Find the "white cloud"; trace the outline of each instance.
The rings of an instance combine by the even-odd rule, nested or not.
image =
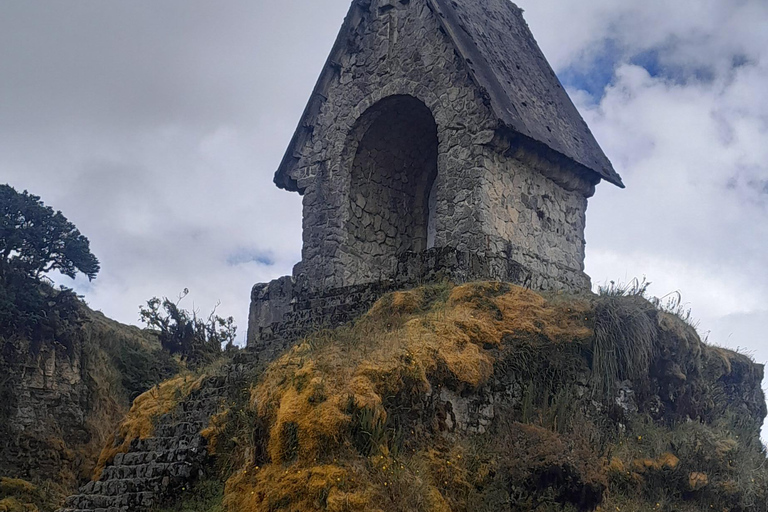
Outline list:
[[[130,2],[84,0],[80,3],[37,5],[13,1],[0,4],[0,181],[34,193],[71,219],[90,240],[103,268],[94,283],[78,280],[76,286],[92,306],[123,322],[136,323],[139,305],[154,295],[174,297],[186,286],[192,291],[185,303],[205,311],[221,300],[220,314],[235,316],[244,341],[251,285],[289,273],[301,250],[301,197],[274,188],[271,180],[347,9],[348,1],[318,2],[291,0],[274,4],[241,0],[215,4],[201,0],[138,0]]]
[[[122,321],[136,322],[139,304],[154,295],[174,296],[186,286],[193,292],[187,301],[205,311],[221,300],[220,313],[235,315],[243,337],[246,327],[249,289],[254,283],[287,274],[300,255],[301,198],[276,189],[270,182],[348,7],[348,0],[288,0],[277,3],[237,0],[215,4],[199,0],[84,0],[76,5],[4,2],[0,10],[0,180],[31,191],[65,213],[90,239],[104,270],[92,285],[77,281],[91,305]],[[750,351],[759,361],[768,361],[766,298],[768,291],[768,97],[764,92],[768,79],[768,3],[761,0],[618,1],[614,0],[520,0],[529,24],[556,71],[597,80],[601,87],[596,97],[570,88],[586,119],[628,185],[624,191],[603,183],[589,204],[587,267],[596,282],[647,276],[658,296],[679,289],[711,340]]]
[[[754,58],[761,56],[768,36],[763,26],[768,15],[768,4],[759,0],[679,0],[672,2],[661,0],[630,1],[594,0],[587,2],[575,0],[519,0],[518,4],[526,10],[526,17],[549,60],[558,71],[575,64],[588,63],[597,51],[611,40],[624,55],[633,55],[652,48],[663,49],[668,62],[692,67],[730,60],[733,55],[740,55]]]
[[[588,270],[597,281],[648,276],[658,294],[680,289],[704,328],[721,337],[724,324],[733,325],[733,318],[745,319],[750,328],[739,329],[740,340],[728,335],[721,341],[732,346],[748,347],[758,360],[768,363],[768,345],[762,335],[767,329],[764,303],[768,288],[768,170],[768,98],[763,92],[768,81],[768,4],[758,0],[726,1],[722,0],[619,2],[604,0],[582,2],[540,0],[520,3],[527,9],[529,24],[558,71],[577,69],[585,75],[605,73],[608,65],[607,86],[595,97],[577,89],[572,95],[596,136],[626,182],[626,191],[602,185],[590,203],[588,218]],[[604,52],[608,41],[612,54],[596,61],[594,55]],[[649,63],[642,61],[650,53]]]
[[[764,92],[768,83],[768,3],[761,0],[704,0],[621,2],[602,0],[579,2],[572,0],[521,0],[535,35],[557,71],[573,79],[572,94],[584,117],[627,184],[626,191],[603,185],[589,204],[587,238],[587,269],[596,283],[646,277],[653,283],[650,292],[658,296],[678,290],[699,323],[699,330],[712,342],[746,352],[762,363],[768,362],[768,271],[768,97]],[[595,79],[606,86],[594,90]]]

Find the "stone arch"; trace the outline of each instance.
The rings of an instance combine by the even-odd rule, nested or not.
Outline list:
[[[435,185],[438,169],[438,129],[432,112],[421,100],[409,95],[394,95],[382,99],[366,110],[355,124],[348,142],[346,163],[349,167],[349,210],[347,228],[349,246],[356,257],[357,274],[373,279],[392,273],[398,256],[406,252],[421,252],[434,242],[435,218]]]

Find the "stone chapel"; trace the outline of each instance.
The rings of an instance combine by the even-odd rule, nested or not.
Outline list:
[[[438,280],[503,280],[540,290],[589,289],[591,280],[584,272],[586,208],[598,182],[624,186],[541,52],[517,6],[508,0],[354,0],[274,179],[277,187],[303,195],[303,252],[291,276],[253,287],[249,325],[248,346],[270,345],[299,335],[314,327],[341,323],[355,317],[386,291]]]

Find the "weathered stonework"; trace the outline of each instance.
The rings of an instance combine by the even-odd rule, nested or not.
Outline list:
[[[275,179],[278,186],[303,194],[303,260],[294,268],[290,295],[284,294],[288,278],[254,288],[249,329],[249,346],[267,340],[276,329],[272,324],[303,323],[307,310],[301,301],[327,299],[326,312],[340,291],[368,284],[385,290],[424,281],[403,278],[402,261],[432,249],[468,255],[485,261],[486,273],[472,273],[474,279],[505,279],[537,289],[588,289],[591,281],[584,273],[584,233],[587,202],[601,178],[622,185],[539,51],[516,6],[504,0],[482,0],[451,4],[443,0],[355,0]],[[421,268],[416,275],[433,275],[432,269]]]
[[[164,355],[156,338],[136,327],[119,324],[79,304],[78,313],[84,324],[48,338],[31,340],[10,332],[0,332],[0,477],[25,479],[43,488],[52,489],[51,494],[75,489],[83,477],[92,473],[102,447],[130,407],[132,398],[178,369],[170,356]],[[149,369],[149,361],[154,361],[151,374],[137,371],[145,363]],[[57,293],[42,286],[41,293]]]
[[[370,124],[365,130],[357,129],[364,136],[359,140],[351,167],[346,242],[350,252],[342,254],[345,281],[349,284],[386,279],[394,274],[397,257],[406,252],[420,252],[427,249],[430,242],[434,245],[434,237],[428,237],[430,213],[428,199],[437,174],[437,128],[430,112],[425,106],[413,98],[395,96],[382,101],[361,121],[364,126]]]
[[[199,390],[195,391],[174,410],[158,419],[153,437],[145,439],[135,439],[131,444],[127,453],[119,453],[104,469],[99,478],[88,483],[79,490],[79,494],[67,498],[65,506],[57,512],[127,512],[145,510],[162,503],[163,499],[181,492],[200,478],[204,477],[209,457],[206,440],[200,433],[208,426],[211,416],[217,411],[226,395],[226,387],[232,384],[224,378],[212,377],[206,379]]]
[[[384,294],[395,290],[444,281],[459,283],[486,279],[523,283],[532,287],[542,288],[548,278],[540,274],[534,274],[510,259],[498,256],[483,256],[467,251],[461,252],[448,248],[439,248],[415,253],[411,252],[400,255],[395,261],[394,269],[389,278],[370,283],[317,291],[305,278],[285,277],[267,284],[257,284],[252,291],[248,333],[249,337],[249,348],[254,348],[262,360],[269,361],[281,353],[300,337],[314,330],[341,325],[354,319],[366,311]]]

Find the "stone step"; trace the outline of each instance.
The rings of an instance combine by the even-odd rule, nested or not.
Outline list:
[[[90,482],[81,488],[79,494],[67,498],[65,507],[56,512],[138,512],[149,508],[168,494],[200,476],[207,458],[206,440],[199,433],[209,425],[211,415],[216,413],[226,396],[225,378],[212,378],[207,380],[172,412],[158,418],[154,437],[132,441],[127,453],[117,454],[109,465],[105,467],[99,480]]]
[[[134,490],[129,491],[127,490],[121,494],[111,495],[83,495],[69,498],[66,506],[70,509],[81,510],[108,509],[114,507],[128,507],[132,510],[138,507],[151,507],[155,502],[156,496],[159,491],[160,482],[155,482],[143,484],[139,482],[134,485]],[[156,486],[158,490],[152,490]]]
[[[182,434],[177,437],[172,436],[162,437],[155,437],[144,439],[134,440],[131,445],[129,453],[136,453],[141,454],[155,452],[165,452],[182,449],[200,448],[205,441],[198,434],[206,427],[202,427],[193,434]]]

